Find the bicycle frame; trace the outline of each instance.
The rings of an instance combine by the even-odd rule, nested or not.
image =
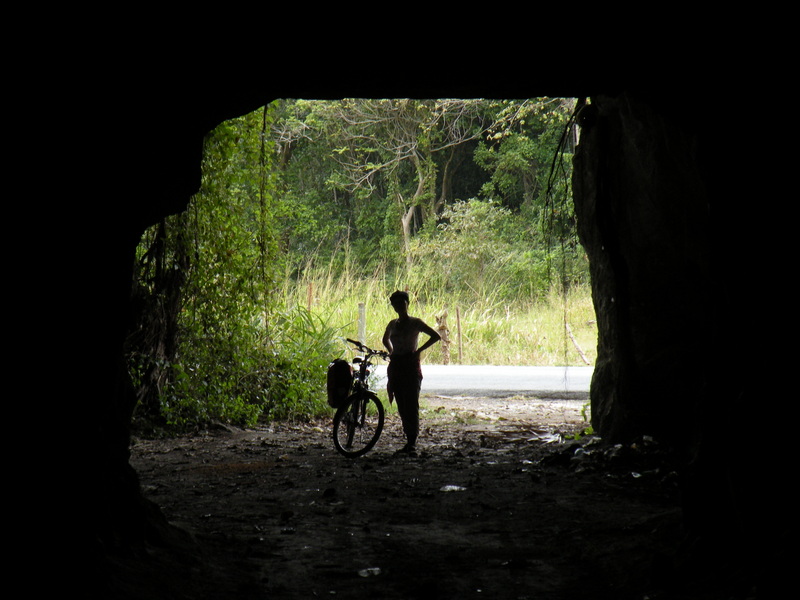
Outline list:
[[[373,357],[378,356],[388,360],[388,353],[372,349],[354,340],[346,339],[359,350],[364,352],[364,356],[353,358],[353,364],[358,366],[354,373],[352,389],[347,401],[338,409],[334,419],[334,441],[337,451],[348,457],[360,456],[370,450],[377,441],[383,428],[384,408],[377,395],[369,389],[368,378]]]

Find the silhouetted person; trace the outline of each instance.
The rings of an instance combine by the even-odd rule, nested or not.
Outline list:
[[[400,451],[414,453],[419,430],[419,397],[422,378],[420,353],[440,340],[440,335],[423,321],[408,314],[409,298],[407,292],[395,291],[390,297],[390,303],[399,316],[388,323],[382,341],[390,354],[390,361],[387,370],[388,381],[387,390],[390,403],[396,399],[407,443]],[[431,336],[418,348],[419,333],[424,333]]]

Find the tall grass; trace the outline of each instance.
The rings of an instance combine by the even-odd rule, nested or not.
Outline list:
[[[436,318],[446,313],[450,340],[450,363],[549,366],[586,366],[577,345],[591,365],[595,362],[597,338],[594,310],[588,285],[574,286],[566,296],[554,287],[549,293],[535,300],[522,293],[518,299],[500,301],[489,294],[468,299],[461,299],[427,290],[425,294],[413,289],[408,289],[411,299],[410,313],[436,328]],[[366,277],[352,272],[337,273],[331,268],[306,268],[298,278],[286,278],[283,290],[283,300],[286,306],[302,306],[310,310],[343,336],[354,338],[358,336],[359,304],[363,303],[366,319],[365,344],[380,349],[383,332],[388,321],[396,317],[388,302],[388,295],[396,289],[407,289],[405,284],[392,278],[381,269]],[[428,364],[444,364],[443,346],[439,344],[428,351],[424,359]],[[462,356],[459,361],[459,338]]]

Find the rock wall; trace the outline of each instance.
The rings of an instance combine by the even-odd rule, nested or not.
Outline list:
[[[690,435],[687,415],[696,411],[698,396],[704,385],[704,345],[709,313],[709,201],[697,154],[699,141],[696,131],[680,127],[634,96],[595,97],[580,110],[581,140],[575,158],[574,191],[580,238],[589,256],[599,334],[598,357],[591,389],[593,426],[612,442],[647,433],[670,438]]]
[[[780,576],[783,544],[788,543],[790,500],[780,484],[786,476],[786,434],[773,432],[788,415],[781,411],[788,389],[772,386],[772,372],[782,360],[775,351],[782,347],[777,319],[785,309],[773,286],[781,279],[779,250],[784,225],[774,214],[779,196],[763,173],[771,173],[769,153],[762,154],[765,139],[755,128],[745,129],[737,106],[712,104],[713,97],[689,98],[624,94],[595,96],[582,108],[579,118],[582,128],[574,165],[574,196],[581,240],[590,258],[593,293],[598,322],[598,356],[591,389],[593,427],[608,442],[621,442],[649,434],[673,449],[678,463],[689,552],[699,555],[705,568],[711,560],[726,564],[731,571],[769,581]]]

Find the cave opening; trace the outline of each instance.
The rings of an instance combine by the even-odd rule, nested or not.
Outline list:
[[[326,357],[310,356],[309,360],[333,359],[339,350],[321,337],[357,337],[379,347],[383,324],[393,317],[384,299],[396,286],[410,291],[420,316],[444,332],[443,342],[428,356],[430,364],[564,366],[562,391],[567,392],[567,366],[592,366],[597,343],[587,258],[578,241],[570,192],[571,161],[579,135],[574,99],[388,101],[388,106],[348,109],[375,112],[385,120],[407,120],[424,108],[434,114],[414,126],[425,130],[445,119],[473,119],[472,129],[446,122],[448,133],[437,152],[464,145],[469,149],[440,157],[435,151],[426,156],[434,176],[417,169],[390,176],[407,178],[406,188],[436,187],[433,213],[421,200],[410,200],[408,213],[420,221],[427,211],[430,232],[415,224],[418,249],[401,262],[386,249],[379,255],[373,250],[393,243],[400,248],[398,208],[384,198],[386,183],[370,181],[374,194],[356,202],[361,183],[330,188],[329,180],[342,179],[340,160],[324,164],[326,154],[337,153],[337,134],[352,143],[352,133],[330,134],[331,124],[317,132],[296,125],[298,108],[275,103],[219,125],[205,137],[200,189],[184,211],[149,228],[137,249],[134,301],[138,314],[128,350],[137,387],[137,414],[178,424],[193,417],[181,413],[179,405],[226,405],[225,395],[256,405],[270,402],[269,397],[311,395],[314,389],[270,387],[269,363],[280,362],[284,369],[309,369],[296,361],[304,346],[330,354]],[[514,167],[493,167],[504,187],[487,188],[507,195],[495,210],[492,197],[480,197],[491,172],[459,157],[487,139],[496,146],[501,133],[522,139],[507,142],[512,149],[499,163],[523,163]],[[293,101],[315,119],[351,122],[353,117],[330,101]],[[373,178],[398,161],[411,161],[420,151],[399,150],[382,165],[359,166],[353,177],[369,167]],[[359,225],[360,213],[377,211],[379,229]],[[460,198],[473,198],[478,207],[448,214],[447,204],[466,205]],[[275,410],[277,416],[306,416],[289,408]],[[227,386],[221,379],[253,382],[247,387]],[[256,321],[258,332],[230,322]],[[532,380],[528,389],[509,387],[530,394],[542,389]],[[265,354],[246,350],[247,345],[272,348]],[[298,379],[302,373],[282,373],[282,380]],[[421,107],[409,112],[402,105],[418,101]],[[502,154],[494,146],[487,146],[482,154]],[[213,419],[213,409],[193,408],[203,414]],[[499,113],[491,120],[480,114],[491,109]],[[220,346],[220,351],[201,353],[202,347]],[[334,142],[318,140],[325,130]],[[233,406],[222,419],[237,417]],[[237,367],[238,362],[252,365],[249,372]],[[478,230],[475,221],[492,222]],[[311,166],[323,173],[311,178]],[[202,373],[203,384],[190,383]],[[289,162],[300,164],[287,174]],[[533,148],[514,149],[525,142]],[[449,166],[455,159],[461,170]]]
[[[707,273],[691,268],[690,288],[709,301],[699,313],[692,314],[691,327],[710,327],[718,343],[729,350],[724,357],[710,353],[710,376],[698,376],[695,345],[667,370],[654,360],[651,346],[642,348],[640,340],[655,340],[655,345],[692,333],[686,326],[667,318],[655,328],[636,329],[649,309],[652,321],[654,306],[640,301],[627,302],[630,311],[598,325],[617,333],[608,338],[618,344],[605,350],[610,358],[592,391],[597,394],[603,431],[623,440],[652,429],[667,438],[692,460],[692,469],[678,473],[684,482],[677,502],[681,518],[673,522],[671,509],[657,523],[649,518],[632,518],[622,528],[603,520],[603,513],[580,518],[580,513],[564,510],[569,519],[553,523],[550,540],[591,542],[572,545],[562,553],[558,544],[542,544],[532,524],[549,497],[551,506],[570,508],[562,500],[600,491],[608,497],[634,489],[631,485],[584,487],[575,479],[563,495],[548,497],[546,472],[537,482],[528,465],[511,466],[462,453],[473,467],[474,479],[446,484],[470,489],[487,480],[487,470],[502,469],[509,478],[520,475],[528,495],[512,507],[490,488],[457,508],[448,503],[465,496],[439,490],[410,470],[408,495],[437,502],[430,514],[438,518],[455,513],[466,517],[459,532],[487,534],[481,547],[431,543],[430,561],[406,563],[407,570],[390,566],[393,555],[414,556],[429,538],[415,537],[410,545],[393,545],[400,537],[380,524],[389,521],[358,519],[359,504],[351,491],[374,471],[373,482],[381,482],[381,465],[354,468],[348,475],[354,486],[305,487],[296,501],[331,522],[340,517],[348,524],[336,528],[331,550],[339,555],[362,560],[345,563],[315,561],[308,547],[296,548],[298,555],[309,559],[293,563],[280,560],[265,566],[274,556],[264,540],[286,540],[292,533],[292,516],[300,513],[281,507],[267,494],[256,504],[276,521],[250,530],[244,538],[228,538],[224,528],[214,529],[212,513],[198,516],[211,524],[212,540],[227,540],[217,551],[207,550],[205,563],[195,561],[203,552],[171,553],[170,546],[150,547],[129,563],[111,551],[107,539],[123,532],[125,546],[152,533],[160,521],[155,511],[133,491],[118,432],[125,429],[126,402],[119,389],[119,366],[113,349],[120,347],[120,314],[126,312],[128,272],[133,235],[151,217],[179,204],[196,182],[197,146],[210,121],[218,120],[220,111],[207,107],[204,116],[174,136],[183,140],[170,147],[166,159],[156,151],[151,169],[152,178],[171,181],[149,205],[136,189],[125,190],[125,215],[100,234],[122,276],[103,283],[98,297],[115,300],[96,314],[108,317],[98,331],[96,347],[111,349],[100,368],[92,424],[103,414],[103,427],[91,432],[97,446],[97,535],[107,543],[101,547],[103,581],[116,583],[117,597],[175,597],[182,586],[186,597],[204,597],[197,587],[204,587],[209,598],[214,591],[236,589],[241,597],[256,596],[266,585],[289,596],[291,588],[274,573],[294,574],[294,581],[337,581],[348,589],[397,590],[397,597],[411,597],[425,588],[446,598],[449,590],[480,595],[495,582],[518,596],[537,586],[557,594],[599,582],[608,586],[597,597],[619,597],[619,590],[661,589],[665,579],[676,585],[676,546],[668,547],[666,562],[642,559],[661,554],[631,533],[667,532],[671,544],[690,530],[695,561],[684,562],[684,597],[718,597],[733,586],[752,594],[757,582],[764,590],[778,581],[778,542],[787,538],[787,495],[776,491],[781,477],[772,477],[770,448],[746,438],[740,444],[713,444],[716,431],[738,431],[744,408],[759,405],[758,383],[745,359],[747,346],[768,347],[771,329],[749,317],[766,299],[745,286],[733,294],[730,282],[739,280],[742,265],[750,265],[750,242],[745,249],[734,241],[744,230],[763,242],[770,239],[765,216],[732,208],[730,199],[751,192],[764,181],[729,176],[735,145],[728,125],[736,120],[732,112],[730,118],[700,124],[684,111],[674,94],[630,94],[616,91],[600,99],[598,114],[588,116],[597,136],[592,142],[598,150],[585,155],[586,165],[600,176],[583,183],[582,196],[600,201],[584,213],[585,222],[597,225],[597,235],[606,237],[595,248],[600,258],[611,240],[616,254],[595,264],[606,273],[593,277],[593,283],[631,283],[620,276],[630,272],[619,268],[636,266],[636,245],[631,232],[649,235],[647,227],[637,228],[640,218],[629,209],[642,207],[636,197],[663,207],[664,199],[677,197],[645,193],[630,183],[647,170],[634,167],[641,154],[630,151],[648,138],[667,132],[666,157],[677,148],[684,148],[671,157],[689,158],[689,176],[675,180],[693,189],[705,189],[711,225],[704,233],[713,243]],[[630,541],[628,560],[623,553],[604,554],[593,542],[614,531],[617,541]],[[378,534],[388,553],[375,563],[365,561],[366,537]],[[669,255],[676,247],[665,241],[670,250],[642,257],[646,268],[657,272],[665,264],[656,259]],[[522,511],[525,519],[505,518],[495,526],[480,530],[487,514],[495,511],[509,517]],[[407,532],[404,523],[418,521],[418,512],[407,511],[392,526]],[[680,394],[663,393],[680,381],[692,394],[687,403]],[[663,280],[654,282],[645,270],[638,271],[656,292],[664,290]],[[377,503],[391,504],[391,488],[376,491]],[[621,290],[626,301],[644,290],[629,286]],[[240,465],[230,471],[245,479],[248,469]],[[606,303],[621,297],[599,290]],[[654,165],[661,165],[665,155],[653,151]],[[602,201],[624,197],[625,203],[602,205]],[[283,518],[286,531],[270,529]],[[176,177],[177,167],[190,165],[183,176]],[[741,328],[726,327],[728,322],[741,322]],[[157,588],[151,595],[139,586]],[[687,346],[675,345],[677,356]],[[679,196],[704,198],[693,192]],[[298,471],[309,469],[301,459]],[[291,487],[288,479],[276,483]]]

